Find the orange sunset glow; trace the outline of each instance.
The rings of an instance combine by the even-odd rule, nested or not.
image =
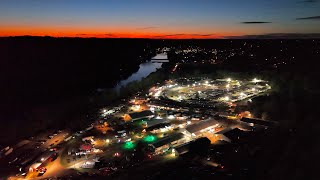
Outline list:
[[[24,35],[33,36],[41,36],[64,37],[73,37],[90,38],[94,37],[95,38],[141,38],[164,39],[210,39],[223,38],[226,36],[234,36],[240,34],[224,33],[226,34],[218,33],[167,33],[142,31],[128,30],[123,30],[113,31],[105,33],[97,31],[86,31],[74,29],[60,31],[55,29],[45,28],[36,28],[32,29],[24,28],[18,28],[14,29],[6,29],[8,30],[0,29],[0,36],[26,36]]]

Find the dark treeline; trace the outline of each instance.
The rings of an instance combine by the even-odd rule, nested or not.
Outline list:
[[[14,38],[0,38],[1,66],[1,80],[12,93],[18,94],[21,89],[37,96],[44,94],[47,98],[51,97],[56,99],[57,92],[69,95],[81,94],[81,92],[87,92],[94,88],[100,87],[101,88],[112,87],[121,79],[125,79],[133,73],[138,70],[139,64],[155,54],[152,44],[146,40],[108,39],[93,39],[55,38],[18,37]],[[12,92],[14,90],[18,92]]]
[[[28,132],[42,129],[51,128],[68,127],[65,123],[60,124],[57,122],[64,122],[78,124],[75,120],[81,118],[76,115],[89,108],[89,96],[95,94],[98,88],[110,88],[116,85],[120,80],[125,79],[138,70],[140,63],[149,59],[156,54],[154,43],[149,40],[141,39],[128,39],[62,38],[40,37],[10,37],[6,38],[0,38],[0,82],[1,86],[0,95],[1,99],[0,106],[0,117],[1,125],[0,142],[8,140],[10,137],[15,138],[19,137]]]

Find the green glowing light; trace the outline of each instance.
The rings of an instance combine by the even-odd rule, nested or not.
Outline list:
[[[152,142],[156,141],[156,137],[152,135],[148,135],[144,137],[144,141],[147,142]]]
[[[125,142],[123,146],[123,148],[129,150],[135,148],[135,144],[130,141],[126,142]]]

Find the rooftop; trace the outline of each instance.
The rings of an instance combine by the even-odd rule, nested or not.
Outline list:
[[[272,121],[268,121],[260,119],[250,118],[243,117],[240,121],[248,123],[251,123],[264,126],[274,126],[278,124],[278,122]]]
[[[215,125],[219,123],[215,120],[213,119],[207,119],[209,120],[205,120],[195,124],[188,126],[186,129],[188,132],[193,133],[197,132],[203,129],[206,129],[207,128]]]
[[[156,148],[163,146],[172,142],[183,138],[184,136],[184,134],[180,133],[177,134],[163,138],[156,142],[152,144],[152,145]]]
[[[136,119],[143,118],[149,116],[154,115],[150,110],[146,110],[144,111],[131,113],[129,114],[132,119]]]

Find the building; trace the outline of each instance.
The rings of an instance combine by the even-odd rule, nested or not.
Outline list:
[[[190,137],[195,138],[200,137],[203,135],[201,134],[208,131],[212,132],[216,130],[214,129],[219,126],[219,124],[216,120],[212,119],[208,119],[208,120],[201,121],[198,123],[188,126],[185,131],[185,134]]]
[[[146,128],[149,127],[153,127],[159,124],[167,123],[167,119],[162,119],[154,118],[147,121],[144,121],[144,125]]]
[[[165,152],[171,148],[178,146],[184,143],[185,143],[184,134],[180,133],[177,134],[163,138],[156,142],[149,145],[153,148],[154,155],[155,154],[160,154]]]
[[[143,119],[148,118],[152,118],[154,116],[154,112],[153,114],[150,110],[144,110],[146,111],[137,112],[126,114],[124,116],[124,120],[127,121],[131,120],[132,121]]]
[[[241,130],[239,128],[235,128],[231,130],[226,132],[223,132],[223,135],[227,137],[227,138],[231,140],[229,142],[237,143],[246,138],[249,136],[249,133]]]
[[[272,121],[268,121],[260,119],[252,118],[243,117],[240,121],[242,122],[249,123],[250,126],[257,125],[265,126],[270,127],[272,127],[278,125],[278,122]]]
[[[34,162],[29,168],[29,172],[45,172],[46,170],[45,166],[50,162],[54,161],[58,156],[58,153],[54,151],[48,151],[43,153],[42,154],[42,155],[34,161]]]

